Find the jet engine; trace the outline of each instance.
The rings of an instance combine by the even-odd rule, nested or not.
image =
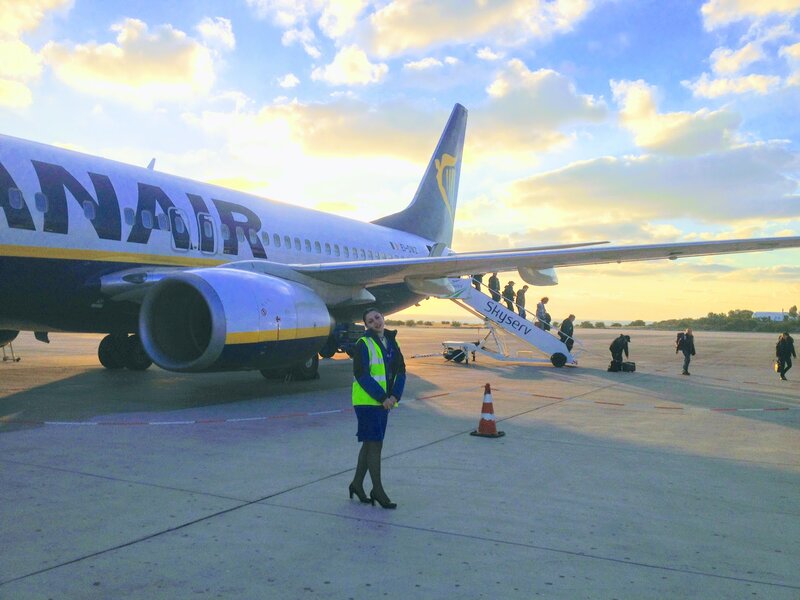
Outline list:
[[[332,331],[333,322],[325,304],[317,294],[306,286],[269,275],[230,268],[209,268],[192,270],[164,278],[150,289],[144,298],[139,319],[140,335],[144,349],[157,365],[167,370],[185,372],[263,369],[278,369],[296,364],[316,355]]]

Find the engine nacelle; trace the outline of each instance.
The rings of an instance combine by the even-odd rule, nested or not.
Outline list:
[[[20,332],[16,330],[0,330],[0,347],[4,346],[9,343],[14,341]]]
[[[518,272],[523,281],[531,285],[538,286],[553,286],[558,284],[558,278],[554,268],[541,269],[537,270],[526,267],[519,267]]]
[[[167,370],[186,372],[281,368],[306,360],[321,348],[332,330],[333,322],[324,302],[309,287],[273,276],[228,268],[209,268],[186,271],[166,278],[155,285],[145,296],[139,318],[140,335],[145,350],[157,365]]]

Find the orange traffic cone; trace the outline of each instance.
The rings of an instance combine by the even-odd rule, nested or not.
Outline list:
[[[496,428],[496,419],[493,410],[493,406],[490,385],[488,382],[485,387],[484,397],[480,422],[477,430],[473,431],[470,435],[484,437],[488,437],[495,438],[504,436],[506,432],[498,432]]]

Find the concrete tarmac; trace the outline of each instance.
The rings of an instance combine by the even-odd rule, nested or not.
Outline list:
[[[783,383],[770,368],[777,335],[698,332],[690,376],[681,376],[681,358],[674,353],[674,333],[628,330],[636,373],[607,373],[608,345],[620,330],[575,330],[586,349],[575,368],[533,367],[484,359],[467,366],[412,355],[439,352],[442,339],[478,339],[476,330],[400,328],[399,338],[410,372],[403,404],[391,413],[383,454],[383,480],[397,510],[363,505],[346,497],[358,450],[350,401],[351,363],[345,358],[321,361],[321,380],[298,383],[269,382],[256,373],[180,375],[153,368],[143,373],[105,371],[96,361],[97,336],[52,335],[49,347],[22,333],[14,348],[22,361],[0,364],[0,599],[216,598],[491,599],[800,598],[800,368]],[[468,435],[479,423],[485,382],[492,384],[495,415],[505,437],[489,440]]]

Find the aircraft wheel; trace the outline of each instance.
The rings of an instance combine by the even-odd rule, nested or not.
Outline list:
[[[319,364],[319,359],[316,354],[302,363],[299,364],[292,367],[290,371],[294,380],[303,381],[315,379],[319,378],[318,368]]]
[[[128,340],[124,337],[110,334],[104,337],[101,341],[98,348],[98,357],[100,362],[105,368],[114,370],[123,368],[125,365],[125,354],[123,350],[124,345]]]
[[[319,351],[320,357],[324,358],[330,358],[334,356],[338,349],[336,341],[334,337],[330,336],[326,341],[324,345]]]
[[[288,375],[288,371],[285,369],[271,369],[261,369],[260,372],[265,379],[270,380],[285,380]]]
[[[129,370],[138,371],[143,371],[147,369],[151,366],[153,361],[147,354],[143,346],[139,335],[134,334],[127,338],[124,356],[124,361],[125,365]]]
[[[567,360],[566,356],[562,353],[558,352],[553,354],[550,358],[552,364],[557,368],[561,368],[566,364]]]

